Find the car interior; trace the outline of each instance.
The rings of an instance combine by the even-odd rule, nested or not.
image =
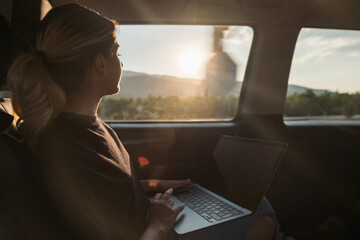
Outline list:
[[[1,22],[0,29],[0,68],[1,72],[0,93],[0,239],[54,239],[55,234],[59,239],[77,238],[53,212],[40,186],[36,184],[39,174],[31,163],[34,157],[24,144],[15,127],[16,122],[6,85],[6,74],[11,62],[19,53],[30,51],[34,48],[36,30],[40,21],[52,7],[74,2],[81,3],[118,22],[116,32],[120,46],[120,58],[124,65],[120,94],[105,97],[99,109],[99,116],[113,128],[129,153],[139,179],[188,179],[232,200],[214,160],[214,150],[223,134],[288,143],[288,148],[266,194],[276,212],[285,239],[360,239],[360,114],[360,1],[354,0],[125,0],[1,0],[0,5]],[[242,156],[233,156],[235,161]],[[238,182],[239,186],[248,183]]]

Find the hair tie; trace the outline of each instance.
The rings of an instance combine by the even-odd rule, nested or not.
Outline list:
[[[45,66],[47,65],[47,57],[45,52],[41,50],[37,50],[35,53],[39,56],[41,57],[44,67]]]

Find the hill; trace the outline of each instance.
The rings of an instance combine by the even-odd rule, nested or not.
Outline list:
[[[313,89],[296,85],[289,85],[288,88],[287,92],[287,96],[290,96],[296,94],[300,94],[304,93],[308,90],[312,90],[314,93],[314,94],[318,96],[326,92],[327,92],[327,90]]]
[[[172,76],[160,75],[155,75],[129,71],[124,71],[121,82],[121,91],[114,97],[125,98],[143,98],[150,95],[155,96],[160,96],[164,97],[171,96],[177,96],[181,98],[185,98],[191,96],[204,96],[205,89],[202,79],[197,79],[181,78]],[[294,85],[288,85],[287,97],[294,94],[302,94],[311,88]],[[243,82],[236,82],[235,86],[231,89],[227,91],[226,95],[239,95],[242,83]],[[326,90],[310,89],[317,95],[323,94]]]
[[[149,74],[132,72],[128,71],[124,71],[122,79],[120,85],[121,90],[119,94],[116,95],[116,97],[121,97],[128,98],[147,97],[148,95],[157,96],[161,96],[166,97],[175,95],[183,98],[184,97],[201,95],[199,87],[201,84],[201,80],[197,79],[178,78],[178,77],[158,75],[153,75]]]

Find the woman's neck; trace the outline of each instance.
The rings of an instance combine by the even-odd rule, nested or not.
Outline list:
[[[76,93],[72,94],[68,94],[67,97],[67,102],[64,108],[64,112],[68,112],[75,113],[83,115],[92,116],[96,116],[98,107],[101,100],[101,98],[94,97],[93,95],[89,94],[79,94]]]

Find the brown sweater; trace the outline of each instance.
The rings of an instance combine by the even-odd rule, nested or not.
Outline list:
[[[67,222],[83,235],[87,239],[138,239],[145,228],[145,224],[149,203],[134,174],[128,154],[115,133],[108,125],[98,118],[69,113],[64,113],[46,129],[39,139],[36,152],[39,158],[45,186],[55,206]]]

